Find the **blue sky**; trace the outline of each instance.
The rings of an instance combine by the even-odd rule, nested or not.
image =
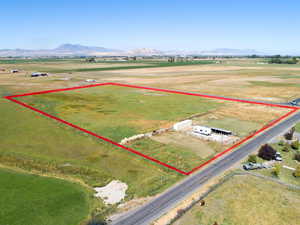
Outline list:
[[[0,8],[0,48],[28,48],[32,49],[47,48],[53,48],[63,43],[75,43],[121,49],[128,49],[144,47],[155,48],[163,50],[181,49],[186,50],[201,50],[219,48],[245,48],[263,50],[277,50],[285,52],[300,52],[300,0],[266,0],[262,1],[254,0],[222,0],[209,1],[177,0],[151,0],[145,1],[125,0],[121,1],[87,0],[82,1],[76,0],[23,0],[1,1]]]

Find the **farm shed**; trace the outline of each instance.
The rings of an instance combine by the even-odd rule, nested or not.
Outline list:
[[[219,134],[226,135],[232,135],[232,132],[230,131],[218,128],[212,128],[214,127],[211,128],[212,132]]]
[[[173,125],[173,129],[176,131],[185,130],[191,128],[192,124],[192,120],[185,120],[180,122],[179,122]]]

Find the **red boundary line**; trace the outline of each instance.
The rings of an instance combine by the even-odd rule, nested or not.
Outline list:
[[[217,159],[226,153],[234,149],[265,130],[271,127],[280,121],[297,111],[300,108],[291,106],[279,105],[268,103],[258,102],[247,100],[243,100],[224,97],[212,96],[201,94],[170,90],[166,89],[154,88],[126,84],[116,83],[102,83],[98,84],[89,85],[74,87],[61,89],[57,89],[35,92],[9,96],[3,97],[22,106],[30,109],[50,118],[74,128],[86,133],[117,146],[123,149],[138,155],[173,170],[185,175],[188,175],[203,167],[208,164]],[[231,101],[246,103],[264,105],[273,107],[286,108],[292,109],[292,110],[275,120],[265,126],[256,132],[245,138],[240,141],[229,148],[220,153],[219,153],[212,158],[200,165],[194,168],[188,172],[183,171],[175,167],[160,161],[154,158],[147,155],[141,153],[133,149],[120,144],[109,139],[87,130],[76,125],[54,116],[47,113],[15,99],[14,98],[41,94],[50,93],[80,89],[101,86],[105,85],[110,85],[127,87],[143,89],[164,92],[195,96]]]

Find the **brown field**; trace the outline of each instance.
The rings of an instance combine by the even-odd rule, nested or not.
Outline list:
[[[193,152],[201,158],[206,158],[215,153],[214,149],[210,146],[204,141],[194,137],[182,134],[182,133],[177,132],[173,132],[171,133],[165,133],[161,135],[155,136],[152,137],[152,139],[158,142],[166,144],[173,144],[179,147],[185,148],[188,149]]]
[[[205,199],[205,206],[196,205],[172,225],[211,225],[215,223],[225,225],[296,225],[300,219],[299,210],[300,212],[300,191],[292,190],[283,185],[250,176],[244,176],[240,177],[234,177],[227,181],[210,194]]]

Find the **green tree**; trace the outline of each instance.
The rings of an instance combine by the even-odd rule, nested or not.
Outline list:
[[[300,161],[300,153],[296,153],[294,156],[294,159],[298,161],[299,163]]]
[[[285,143],[282,149],[282,151],[287,152],[291,151],[290,150],[290,147],[288,143]]]
[[[286,140],[292,140],[293,138],[294,133],[295,131],[295,127],[292,127],[284,136]]]
[[[262,148],[259,149],[258,156],[263,159],[266,160],[272,160],[276,158],[276,150],[271,146],[267,144],[264,145],[260,147]]]
[[[297,140],[291,143],[291,147],[296,150],[300,149],[299,148],[299,140]]]

